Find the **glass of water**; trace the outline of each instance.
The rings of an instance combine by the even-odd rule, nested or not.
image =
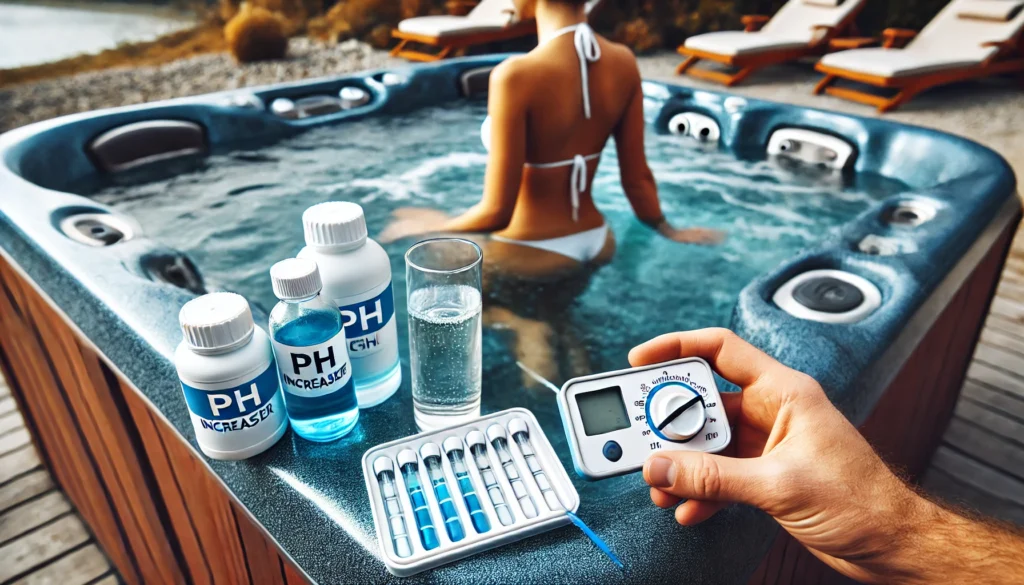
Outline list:
[[[480,415],[482,358],[481,331],[482,300],[481,285],[483,255],[480,247],[466,239],[440,238],[423,241],[411,247],[405,255],[409,325],[410,360],[415,420],[419,429],[425,431],[468,422]]]

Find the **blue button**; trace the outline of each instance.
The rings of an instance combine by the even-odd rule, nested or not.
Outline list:
[[[608,441],[603,448],[603,455],[609,460],[614,462],[619,460],[622,456],[622,450],[619,444],[614,441]]]

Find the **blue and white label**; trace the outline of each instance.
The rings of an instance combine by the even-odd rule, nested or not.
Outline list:
[[[223,387],[211,387],[201,388],[181,380],[181,385],[199,443],[206,448],[225,454],[244,450],[261,443],[276,434],[286,422],[287,418],[280,390],[277,369],[272,360],[263,372],[245,383]]]
[[[394,321],[394,301],[392,285],[389,281],[387,287],[380,293],[370,298],[338,307],[342,314],[349,354],[355,360],[381,351],[391,340],[386,327]]]
[[[352,371],[346,346],[345,329],[341,329],[335,336],[320,344],[308,346],[291,346],[274,340],[273,344],[275,355],[279,364],[281,385],[287,393],[307,398],[323,396],[352,386]]]

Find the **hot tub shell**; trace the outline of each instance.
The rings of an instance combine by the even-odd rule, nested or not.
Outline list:
[[[242,140],[272,140],[324,124],[339,124],[366,116],[396,114],[461,97],[462,73],[494,65],[504,57],[486,57],[223,93],[71,116],[24,127],[0,136],[0,362],[42,457],[128,582],[375,582],[391,580],[377,556],[361,479],[329,467],[340,451],[358,458],[368,445],[358,433],[331,445],[314,445],[289,437],[265,456],[241,464],[208,460],[199,454],[170,359],[178,342],[177,311],[203,284],[169,279],[161,266],[188,264],[181,254],[139,234],[109,246],[91,246],[65,236],[59,228],[65,218],[83,213],[118,214],[66,189],[97,171],[98,160],[86,150],[97,136],[128,124],[171,119],[200,126],[209,147]],[[814,247],[746,285],[737,302],[731,328],[778,359],[819,379],[834,402],[890,462],[914,476],[923,471],[949,419],[1021,212],[1012,172],[997,154],[970,141],[927,129],[747,99],[739,106],[734,96],[648,82],[644,86],[649,122],[663,125],[676,113],[689,110],[713,118],[721,129],[721,147],[744,157],[761,157],[773,131],[785,127],[810,129],[844,139],[857,150],[852,172],[873,171],[905,182],[910,189],[857,217]],[[764,514],[734,505],[699,527],[682,528],[635,493],[614,494],[599,483],[581,486],[581,515],[615,548],[630,570],[616,572],[583,537],[563,529],[420,575],[417,580],[451,582],[684,580],[688,582],[804,581],[826,570]],[[842,325],[818,323],[789,316],[770,302],[773,291],[795,274],[819,268],[842,269],[867,278],[882,291],[883,305],[863,321]],[[367,90],[373,98],[366,106],[307,118],[283,119],[255,105],[337,92],[350,85]],[[933,220],[911,229],[884,225],[885,210],[907,196],[929,200],[938,210]],[[856,244],[877,233],[911,240],[918,251],[888,256],[866,255]],[[541,421],[550,436],[562,432],[558,420]]]

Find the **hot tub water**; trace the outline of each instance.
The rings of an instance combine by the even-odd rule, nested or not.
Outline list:
[[[729,153],[697,147],[684,138],[648,131],[647,151],[666,217],[677,227],[697,226],[724,230],[728,238],[719,246],[684,245],[667,240],[637,221],[621,188],[613,143],[609,143],[592,185],[593,198],[617,238],[617,252],[610,264],[558,282],[537,284],[506,278],[494,283],[484,299],[485,321],[489,307],[504,312],[507,318],[484,331],[485,372],[526,364],[557,385],[576,375],[625,367],[627,349],[656,335],[674,330],[727,325],[738,293],[749,281],[819,240],[878,201],[905,188],[901,183],[872,175],[855,175],[841,185],[833,176],[785,168],[766,161],[739,160]],[[312,204],[332,200],[355,201],[363,206],[371,238],[386,227],[394,210],[404,207],[431,207],[457,214],[479,201],[487,160],[477,132],[486,113],[483,104],[463,102],[419,110],[402,116],[373,118],[315,129],[257,150],[219,151],[204,159],[167,163],[119,175],[102,184],[83,184],[79,191],[136,218],[148,236],[189,254],[209,284],[237,291],[266,308],[274,304],[266,269],[275,261],[296,254],[303,242],[301,213]],[[384,246],[391,259],[401,349],[408,348],[403,253],[412,241],[400,241]]]

